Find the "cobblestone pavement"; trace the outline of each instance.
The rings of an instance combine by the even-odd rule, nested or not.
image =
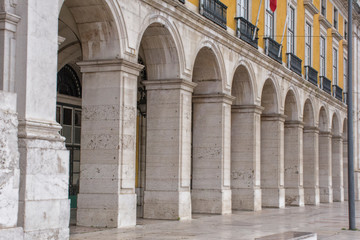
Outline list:
[[[284,209],[264,209],[258,212],[235,211],[230,215],[214,215],[194,214],[192,220],[186,221],[174,221],[152,220],[138,219],[138,225],[132,228],[114,229],[88,228],[72,226],[70,240],[109,240],[152,239],[156,240],[195,239],[204,240],[227,239],[252,239],[278,233],[290,231],[315,232],[318,234],[318,239],[335,240],[353,240],[360,239],[360,231],[355,231],[341,230],[348,227],[347,208],[347,202],[341,203],[322,204],[318,206],[294,207],[287,207]],[[359,202],[357,202],[357,208],[356,213],[357,219],[357,226],[360,226],[360,215]]]

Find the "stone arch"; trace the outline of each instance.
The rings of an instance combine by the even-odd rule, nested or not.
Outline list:
[[[314,108],[311,100],[309,98],[305,100],[303,111],[303,118],[304,126],[307,127],[315,126],[315,117]]]
[[[294,90],[290,89],[289,89],[285,98],[284,103],[284,113],[286,117],[286,121],[290,121],[299,120],[299,110],[298,101]]]
[[[318,124],[319,130],[323,132],[327,132],[329,130],[328,115],[326,110],[324,106],[322,106],[319,111],[319,119]]]
[[[233,103],[233,105],[247,105],[254,104],[255,102],[255,93],[256,93],[255,89],[255,85],[256,83],[253,70],[249,64],[245,61],[241,61],[237,66],[234,71],[232,80],[231,95],[236,98]]]
[[[106,0],[94,0],[91,5],[85,0],[73,1],[75,0],[66,0],[62,5],[59,16],[59,37],[65,37],[65,40],[59,49],[59,56],[61,57],[62,52],[69,50],[70,52],[74,45],[80,45],[82,53],[82,60],[101,60],[118,58],[121,54],[120,33],[118,24],[122,21],[117,20],[114,14],[112,1]],[[66,36],[61,36],[63,29],[67,29],[67,32],[72,34]]]
[[[262,89],[261,100],[261,106],[264,107],[263,114],[275,113],[279,113],[279,109],[278,92],[276,88],[276,86],[274,82],[275,81],[270,78],[265,81]]]
[[[339,118],[337,113],[335,112],[333,115],[332,119],[331,130],[332,134],[335,136],[339,136],[341,135],[341,131]]]
[[[212,90],[209,90],[213,93],[224,93],[225,87],[227,80],[224,60],[221,52],[219,48],[216,44],[209,40],[203,40],[198,47],[192,65],[192,80],[198,84],[197,90],[194,93],[198,92],[202,94],[205,93],[211,93],[208,91],[198,91],[205,84],[199,83],[203,81],[204,77],[198,76],[204,74],[208,79],[212,78],[213,84],[208,84],[211,85]],[[200,60],[205,62],[209,62],[206,60],[210,60],[211,66],[203,65],[202,67]],[[204,68],[202,72],[197,72],[200,68]],[[210,70],[207,74],[205,69]],[[213,69],[210,69],[212,65]],[[209,57],[209,59],[205,58]],[[206,82],[209,83],[209,81]]]
[[[138,56],[141,54],[147,65],[148,79],[149,80],[170,79],[189,78],[189,74],[185,73],[185,54],[181,38],[176,26],[169,21],[166,17],[159,15],[149,14],[144,20],[141,26],[136,49]]]

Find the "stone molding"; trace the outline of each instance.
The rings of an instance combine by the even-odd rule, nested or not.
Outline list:
[[[296,120],[292,120],[288,121],[285,121],[285,123],[284,127],[287,128],[304,128],[304,122]]]
[[[344,138],[340,135],[332,135],[332,139],[335,140],[342,141],[343,139]]]
[[[320,24],[326,28],[324,29],[328,29],[332,27],[332,25],[326,18],[326,17],[320,14],[319,17]]]
[[[341,35],[338,31],[338,30],[333,27],[332,28],[332,35],[335,39],[339,41],[343,39],[343,37]]]
[[[312,133],[319,134],[319,129],[317,127],[313,126],[304,126],[304,133]]]
[[[54,122],[43,122],[32,120],[19,120],[18,135],[19,138],[34,139],[53,141],[57,141],[64,142],[65,138],[60,135],[59,132],[61,130],[61,126],[58,123]]]
[[[21,18],[18,16],[14,14],[6,12],[0,12],[0,30],[5,30],[10,31],[15,33],[17,25]]]
[[[146,86],[146,90],[172,90],[179,89],[184,90],[189,92],[193,92],[193,90],[197,85],[196,83],[192,82],[182,79],[173,79],[169,80],[150,80],[142,81],[142,84]]]
[[[331,138],[332,137],[332,133],[329,131],[320,131],[319,134],[321,137],[327,137]]]
[[[286,115],[282,114],[273,113],[269,114],[262,114],[261,119],[263,121],[278,121],[285,122]]]
[[[312,15],[313,17],[314,15],[319,13],[319,11],[313,3],[312,0],[304,0],[304,5],[305,9],[309,11]]]
[[[203,94],[193,95],[193,102],[200,103],[226,103],[231,105],[232,103],[232,102],[237,98],[230,95],[224,93],[221,93],[217,94]]]
[[[257,105],[233,105],[232,108],[232,112],[243,113],[252,113],[261,114],[264,109],[264,107]]]
[[[114,59],[110,60],[95,60],[78,62],[77,65],[81,68],[81,72],[84,73],[109,72],[120,71],[123,71],[133,75],[139,76],[140,72],[143,68],[144,66],[140,64],[136,63],[123,59]]]

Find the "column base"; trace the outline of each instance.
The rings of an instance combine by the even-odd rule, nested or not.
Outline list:
[[[69,238],[69,228],[61,228],[59,229],[51,229],[35,231],[24,232],[24,236],[23,239],[26,240],[30,240],[49,239],[64,240],[68,240]]]
[[[23,229],[20,227],[16,227],[12,228],[0,229],[0,239],[3,240],[12,240],[16,239],[17,240],[22,240],[24,238],[23,235]]]
[[[231,189],[232,193],[232,209],[235,210],[243,210],[254,211],[258,211],[262,209],[261,190],[260,188],[255,188],[253,189]]]
[[[333,201],[333,189],[330,187],[320,187],[320,202],[323,203],[332,203]]]
[[[316,206],[320,204],[320,192],[319,188],[304,188],[304,200],[306,205],[314,205]]]
[[[342,187],[338,188],[333,188],[333,201],[336,202],[343,202],[344,200],[344,188]]]
[[[77,222],[77,225],[81,226],[92,227],[102,227],[117,228],[135,226],[136,224],[136,194],[79,194],[78,197]]]
[[[304,190],[301,186],[301,188],[286,188],[285,191],[285,204],[288,206],[303,206],[305,205],[304,196]]]
[[[286,207],[285,206],[285,189],[283,188],[262,188],[262,207],[282,208]]]
[[[191,193],[192,207],[194,213],[198,213],[219,214],[231,214],[232,209],[231,204],[231,190],[213,190],[193,189]]]
[[[166,191],[144,191],[144,218],[153,219],[176,220],[186,220],[191,219],[191,199],[190,192]]]

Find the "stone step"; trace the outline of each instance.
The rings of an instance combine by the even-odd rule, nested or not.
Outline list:
[[[287,232],[276,234],[266,236],[254,239],[257,240],[317,240],[317,235],[316,233],[306,232],[300,232],[291,231]]]

